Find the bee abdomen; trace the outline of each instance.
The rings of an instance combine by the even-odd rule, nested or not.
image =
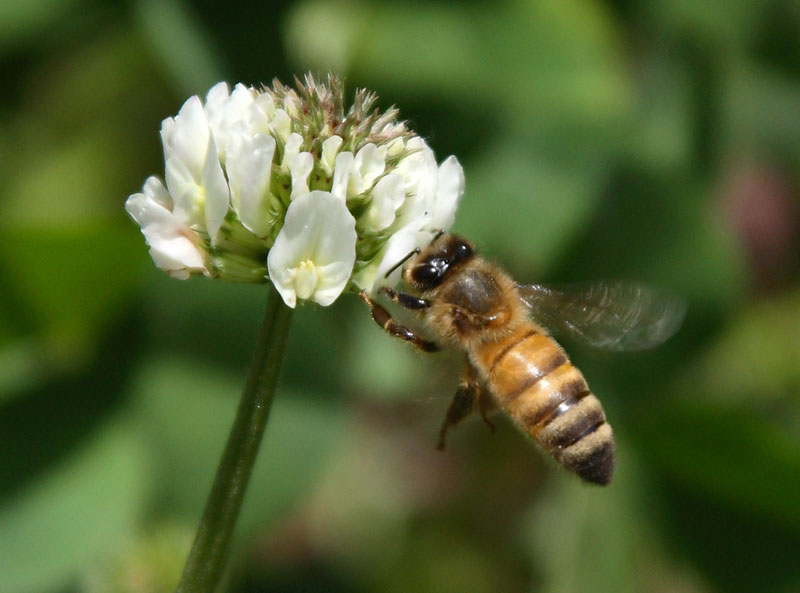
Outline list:
[[[604,412],[598,399],[592,394],[587,392],[580,400],[569,399],[558,407],[566,409],[543,426],[535,437],[542,445],[552,453],[556,460],[585,480],[594,483],[604,485],[609,483],[613,474],[615,462],[615,447],[610,425],[606,422]]]
[[[603,423],[593,432],[567,448],[554,453],[555,458],[569,469],[585,480],[600,485],[606,485],[610,482],[613,475],[615,464],[615,446],[611,426],[607,423]]]
[[[609,484],[615,463],[615,450],[612,432],[599,401],[590,391],[580,371],[569,362],[563,352],[553,340],[542,334],[533,332],[523,336],[495,355],[488,374],[498,400],[524,432],[531,436],[553,455],[556,460],[585,480],[599,484]]]
[[[615,448],[612,433],[599,400],[589,391],[585,381],[575,367],[567,363],[551,374],[562,377],[579,376],[562,383],[554,379],[551,392],[534,388],[518,398],[513,410],[508,409],[524,430],[553,455],[556,460],[585,480],[604,485],[610,483],[615,463]]]

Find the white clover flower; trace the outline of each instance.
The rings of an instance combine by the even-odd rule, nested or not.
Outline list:
[[[297,197],[290,204],[281,230],[268,254],[268,268],[271,280],[288,306],[294,307],[297,298],[314,301],[324,306],[331,304],[344,290],[349,280],[355,260],[357,236],[354,219],[343,200],[327,191],[316,190]]]
[[[132,194],[126,202],[126,208],[130,215],[140,226],[150,248],[150,254],[157,266],[176,278],[185,279],[193,272],[206,273],[202,250],[197,247],[199,239],[178,213],[174,212],[172,198],[160,180],[151,176],[144,184],[143,193]]]
[[[274,80],[273,86],[259,89],[237,84],[231,93],[226,83],[215,84],[202,102],[197,96],[188,99],[175,117],[163,120],[161,134],[165,158],[165,184],[151,176],[140,193],[130,195],[125,207],[141,228],[155,264],[177,278],[199,274],[231,281],[273,283],[289,307],[299,300],[329,305],[344,291],[366,290],[371,293],[382,285],[393,285],[400,279],[399,269],[387,278],[384,274],[412,250],[427,243],[439,231],[450,227],[465,186],[461,165],[452,155],[439,166],[429,146],[398,120],[395,108],[382,113],[372,108],[377,98],[363,89],[356,92],[351,108],[345,109],[340,80],[330,75],[324,85],[308,76],[291,89]]]
[[[249,134],[243,126],[236,126],[233,131],[230,143],[227,148],[227,172],[231,195],[231,205],[238,214],[242,225],[258,237],[264,237],[268,235],[271,226],[268,214],[269,185],[271,180],[272,162],[276,146],[275,139],[271,136],[259,133]]]

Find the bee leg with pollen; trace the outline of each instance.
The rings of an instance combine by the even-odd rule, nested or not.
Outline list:
[[[494,409],[493,400],[486,390],[476,378],[476,374],[471,364],[468,363],[467,373],[459,387],[447,411],[445,419],[440,430],[439,439],[437,446],[437,450],[444,450],[445,446],[446,435],[450,428],[457,425],[477,408],[483,420],[489,425],[490,429],[494,431],[495,427],[486,414]]]
[[[407,341],[411,343],[419,349],[426,352],[434,352],[439,350],[439,346],[435,343],[424,339],[409,328],[401,324],[391,316],[391,315],[383,306],[376,302],[363,291],[358,294],[369,306],[373,320],[388,333],[393,336]]]

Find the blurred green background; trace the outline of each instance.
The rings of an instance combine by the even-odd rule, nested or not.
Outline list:
[[[138,228],[124,215],[123,202],[151,173],[163,174],[159,122],[218,80],[251,84],[331,69],[379,93],[383,108],[394,103],[442,159],[456,153],[466,170],[467,190],[455,226],[521,280],[550,282],[631,277],[675,290],[687,297],[690,311],[681,332],[657,351],[610,357],[565,344],[603,402],[616,432],[620,463],[610,488],[588,488],[549,461],[503,420],[494,436],[476,419],[454,432],[444,455],[432,449],[461,368],[458,355],[422,356],[376,329],[359,300],[350,294],[329,308],[303,307],[295,313],[279,395],[242,514],[226,591],[615,593],[799,592],[800,586],[800,4],[793,0],[606,0],[402,1],[310,0],[298,3],[182,1],[3,0],[0,4],[0,392],[0,592],[170,592],[178,577],[237,403],[264,304],[265,287],[174,280],[153,268]]]

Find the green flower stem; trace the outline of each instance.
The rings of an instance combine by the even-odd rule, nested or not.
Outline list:
[[[285,306],[279,294],[270,282],[266,310],[246,384],[230,434],[188,559],[176,591],[180,593],[212,593],[220,580],[228,554],[231,537],[267,422],[282,363],[292,309]]]

